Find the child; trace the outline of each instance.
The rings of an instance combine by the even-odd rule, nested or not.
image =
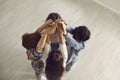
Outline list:
[[[55,45],[49,45],[52,44],[54,43],[49,43],[47,45],[48,47],[48,45],[51,46],[47,48],[46,46],[45,50],[48,49],[49,49],[49,52],[47,53],[48,55],[46,62],[45,72],[47,79],[48,80],[61,80],[62,74],[63,76],[64,69],[66,65],[67,57],[68,56],[67,53],[68,55],[65,41],[63,34],[63,30],[62,27],[65,27],[63,26],[58,26],[56,29],[56,30],[58,34],[59,40],[58,47],[52,47]],[[48,38],[47,41],[48,42],[51,40],[52,39]]]
[[[41,26],[43,27],[41,27],[36,31],[33,33],[27,33],[22,36],[22,43],[23,47],[27,49],[26,54],[27,52],[28,60],[31,60],[31,64],[34,70],[35,70],[35,74],[37,78],[40,78],[42,76],[40,75],[44,67],[44,64],[42,58],[42,53],[37,51],[36,47],[39,48],[39,46],[41,46],[45,47],[43,46],[45,42],[44,38],[46,37],[45,31],[44,34],[42,34],[44,30],[44,28],[47,29],[47,34],[52,34],[50,33],[54,32],[54,27],[48,27],[48,25],[52,22],[54,21],[52,20],[59,18],[57,17],[53,17],[55,18],[50,17],[53,19],[49,19],[49,15],[48,18],[47,17],[46,22]],[[42,44],[41,44],[37,47],[38,43],[41,39]]]
[[[47,80],[61,80],[61,78],[63,74],[64,70],[63,63],[63,58],[61,54],[61,52],[57,51],[51,51],[49,54],[47,59],[46,62],[45,72]]]
[[[38,33],[34,32],[36,33],[30,33],[32,34],[27,33],[22,36],[22,43],[23,47],[27,49],[27,52],[26,53],[28,57],[28,60],[31,60],[31,65],[35,71],[36,77],[39,78],[42,76],[40,75],[44,67],[44,64],[42,60],[42,54],[37,53],[36,48],[35,50],[37,43],[41,37]]]
[[[45,56],[47,59],[48,60],[44,59],[46,60],[46,65],[45,70],[46,76],[48,80],[61,80],[61,77],[63,73],[64,69],[65,68],[68,55],[67,56],[67,51],[64,37],[63,35],[67,34],[65,33],[66,29],[65,30],[66,26],[66,24],[65,26],[61,20],[59,21],[55,21],[55,23],[50,25],[52,26],[50,28],[50,26],[48,27],[43,31],[41,35],[44,35],[41,37],[44,37],[45,43],[46,43],[44,48],[44,52],[45,51],[47,55]],[[55,30],[52,32],[54,33],[49,33],[48,31],[50,30],[45,30],[47,29]],[[39,47],[40,45],[41,38],[40,41],[38,42],[39,46],[38,44]],[[55,40],[53,39],[56,39],[57,37],[57,40],[58,41],[54,42]],[[47,36],[46,38],[43,36]],[[43,55],[45,54],[43,51]],[[39,50],[41,49],[36,48]],[[52,73],[51,71],[52,69]],[[57,36],[56,35],[57,33]]]
[[[41,59],[43,54],[41,54],[45,44],[45,42],[50,43],[48,42],[47,42],[47,38],[50,37],[49,35],[55,32],[56,31],[57,33],[56,28],[56,27],[61,26],[61,23],[58,22],[60,21],[63,19],[58,15],[60,14],[55,13],[51,13],[46,20],[46,22],[42,25],[43,26],[39,28],[36,30],[37,31],[31,34],[24,34],[22,38],[23,41],[22,42],[23,45],[27,50],[28,59],[32,61],[31,64],[35,71],[36,77],[39,77],[44,66],[43,62],[39,62],[39,60],[42,61],[42,59]],[[66,31],[64,27],[62,27],[63,33],[66,34],[65,31]],[[64,61],[64,65],[66,64],[67,58],[65,57]],[[58,42],[59,41],[55,42],[58,43]],[[51,42],[52,44],[52,39]],[[40,68],[41,66],[42,68]],[[57,20],[58,18],[58,21]],[[55,34],[56,36],[56,33]]]
[[[53,29],[52,29],[53,31],[50,34],[55,31],[56,28],[55,27],[57,27],[57,25],[59,25],[59,22],[64,20],[61,17],[58,13],[51,13],[48,16],[46,20],[45,24],[43,24],[43,26],[42,26],[36,30],[37,33],[40,33],[41,36],[41,39],[39,41],[36,48],[38,52],[40,52],[40,53],[42,52],[45,45],[46,39],[47,39],[47,37],[49,37],[48,35],[42,33],[44,33],[44,31],[48,31],[48,30],[50,27],[53,27]],[[58,34],[56,32],[50,36],[53,37],[53,38],[51,38],[52,40],[51,40],[51,43],[58,43],[59,39],[58,39]],[[63,27],[63,32],[64,32],[64,34],[66,34],[66,31],[65,28]],[[60,25],[61,25],[61,22]],[[56,24],[56,23],[58,23]],[[55,38],[54,38],[55,37]]]
[[[78,57],[79,54],[78,54],[81,50],[85,48],[85,43],[88,39],[89,41],[90,36],[90,32],[88,28],[85,26],[78,26],[80,27],[76,27],[75,29],[70,28],[72,27],[67,27],[68,32],[71,32],[69,33],[65,36],[65,37],[67,44],[67,48],[69,46],[68,54],[69,52],[68,56],[69,54],[67,62],[66,65],[67,63],[66,67],[66,71],[69,71],[74,63],[77,61]]]

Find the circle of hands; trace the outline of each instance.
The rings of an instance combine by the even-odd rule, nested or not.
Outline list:
[[[51,19],[50,19],[46,21],[44,25],[45,25],[45,28],[40,32],[41,36],[47,36],[46,43],[51,43],[49,42],[53,43],[51,42],[55,41],[59,41],[59,43],[64,44],[63,35],[66,35],[66,26],[64,22],[60,19],[58,19],[55,21],[54,21]],[[54,38],[55,40],[52,39],[53,41],[50,41],[51,35],[54,34],[58,34],[58,36]],[[60,39],[58,40],[55,39]]]

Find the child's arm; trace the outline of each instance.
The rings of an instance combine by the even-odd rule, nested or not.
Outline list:
[[[69,32],[65,37],[67,43],[71,45],[70,46],[74,48],[74,49],[80,51],[78,50],[84,49],[85,45],[85,43],[83,42],[77,42]]]
[[[47,37],[47,34],[45,34],[41,36],[41,38],[38,43],[36,48],[38,52],[42,53],[42,51],[44,47]]]
[[[63,34],[64,34],[63,31],[62,27],[57,27],[57,31],[59,38],[59,43],[61,44],[65,44],[65,40]]]
[[[65,40],[63,35],[64,33],[63,32],[63,28],[61,27],[57,27],[57,31],[59,36],[59,43],[60,43],[59,47],[60,45],[59,49],[63,57],[63,65],[65,68],[66,64],[68,58],[68,54],[66,45]],[[65,28],[65,30],[66,30],[66,29]]]
[[[46,26],[54,21],[51,19],[50,19],[48,20],[40,27],[36,30],[36,32],[41,34],[43,30],[47,28],[49,26]]]
[[[41,39],[39,41],[37,45],[37,47],[36,47],[39,52],[43,52],[42,51],[45,45],[46,41],[49,36],[47,36],[55,32],[56,28],[57,27],[51,26],[53,27],[48,27],[41,35]]]
[[[66,26],[64,22],[60,20],[57,20],[58,27],[61,27],[63,31],[63,35],[66,35],[67,34],[66,30]]]
[[[63,31],[63,35],[66,35],[67,34],[66,30],[66,26],[63,21],[62,23],[61,21]]]

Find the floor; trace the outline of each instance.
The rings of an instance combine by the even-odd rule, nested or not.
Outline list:
[[[31,68],[30,61],[28,61],[25,53],[25,49],[22,47],[21,42],[21,37],[24,33],[29,32],[34,32],[37,28],[43,24],[45,20],[49,13],[54,12],[55,12],[59,13],[68,24],[74,27],[76,27],[80,25],[85,25],[90,29],[91,33],[91,37],[89,41],[87,43],[86,48],[82,51],[80,53],[78,62],[75,64],[70,72],[65,72],[62,78],[64,78],[61,80],[115,80],[120,80],[120,49],[120,15],[108,10],[105,8],[95,3],[90,0],[0,0],[0,53],[0,80],[36,80],[33,69]]]

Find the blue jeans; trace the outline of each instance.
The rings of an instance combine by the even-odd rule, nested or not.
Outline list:
[[[49,44],[51,45],[51,51],[58,51],[59,47],[59,43],[53,43]]]

